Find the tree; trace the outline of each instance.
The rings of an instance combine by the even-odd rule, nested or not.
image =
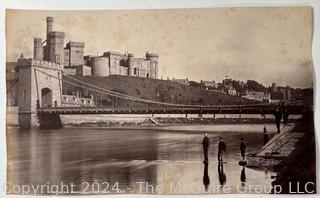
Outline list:
[[[257,82],[253,80],[247,80],[247,90],[257,91],[266,92],[267,90],[267,88]]]

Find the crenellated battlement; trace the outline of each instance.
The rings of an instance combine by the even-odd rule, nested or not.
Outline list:
[[[20,67],[32,67],[30,66],[37,67],[42,67],[55,69],[59,70],[63,70],[63,65],[56,63],[48,61],[42,60],[38,60],[31,58],[25,58],[21,59],[18,59],[18,61],[17,66]]]

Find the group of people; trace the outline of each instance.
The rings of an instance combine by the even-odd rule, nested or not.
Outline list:
[[[218,173],[220,185],[224,185],[226,181],[226,175],[224,171],[223,158],[223,156],[226,151],[226,144],[223,139],[222,137],[219,138],[218,149]],[[203,183],[205,187],[205,191],[207,192],[210,181],[208,171],[208,151],[210,143],[210,142],[207,131],[206,133],[205,131],[204,136],[204,137],[202,142],[204,154],[204,168]],[[243,167],[241,171],[240,180],[242,183],[246,181],[245,166],[245,161],[246,145],[243,138],[241,138],[240,141],[240,152],[242,157],[242,161],[240,162],[244,162],[244,164],[239,162],[239,165],[242,165]]]
[[[206,133],[205,131],[203,140],[202,142],[204,154],[204,162],[207,163],[208,161],[208,151],[210,143],[210,142],[207,131]],[[223,163],[223,155],[226,151],[226,145],[222,137],[221,136],[219,141],[218,148],[218,163]],[[246,145],[243,138],[241,138],[240,145],[240,152],[243,159],[243,160],[245,159]]]
[[[210,142],[207,131],[204,133],[204,137],[202,141],[203,152],[204,154],[204,162],[208,162],[208,151],[210,143]],[[226,151],[226,143],[224,142],[222,137],[221,136],[219,141],[218,148],[218,163],[223,162],[223,153],[227,152]],[[242,157],[243,161],[245,159],[246,149],[247,147],[245,143],[243,138],[241,138],[240,141],[240,153]],[[267,144],[270,138],[269,137],[266,126],[264,126],[263,129],[263,143],[264,145]],[[287,124],[288,114],[286,110],[285,110],[283,114],[284,123],[283,123],[285,127]],[[277,108],[276,113],[281,111],[278,110]],[[282,117],[282,114],[280,112],[281,117]],[[276,119],[277,121],[277,116]],[[278,123],[277,126],[278,128]],[[280,128],[280,123],[279,126]],[[281,122],[281,118],[280,119]]]
[[[283,126],[287,126],[288,124],[288,122],[289,114],[287,109],[283,109],[285,110],[282,112],[278,109],[280,108],[276,108],[274,115],[275,119],[275,121],[277,129],[277,133],[280,133],[280,126],[282,118],[283,120]]]

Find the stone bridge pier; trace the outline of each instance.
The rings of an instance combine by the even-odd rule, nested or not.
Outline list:
[[[59,113],[38,113],[38,117],[40,128],[45,129],[55,129],[62,128],[62,124],[61,120],[60,115]]]

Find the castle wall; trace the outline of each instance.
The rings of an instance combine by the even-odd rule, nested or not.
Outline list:
[[[114,66],[116,67],[112,66],[114,67],[110,67],[110,75],[121,75],[128,76],[128,68],[123,66]]]
[[[97,57],[85,56],[84,59],[87,63],[88,61],[92,67],[92,72],[94,76],[102,76],[117,75],[132,76],[150,78],[157,78],[158,72],[158,54],[151,54],[147,53],[145,58],[134,58],[134,54],[130,53],[131,54],[122,54],[118,52],[114,52],[108,51],[110,52],[104,52],[102,57]],[[105,58],[109,59],[107,64],[103,61],[99,59]],[[105,72],[109,71],[109,73]]]
[[[76,69],[76,75],[81,76],[90,76],[92,75],[92,71],[91,67],[84,65],[80,66]]]
[[[66,75],[76,75],[77,73],[76,74],[77,70],[78,69],[72,68],[64,68],[63,70],[63,74]]]
[[[131,58],[129,59],[130,69],[130,74],[131,76],[142,77],[146,77],[150,78],[150,61],[144,59],[136,58]]]
[[[121,62],[124,58],[125,60],[125,56],[122,54],[118,52],[113,52],[109,51],[111,52],[105,52],[103,53],[103,57],[107,57],[109,60],[109,67],[116,67],[121,66]]]
[[[71,66],[69,64],[70,60],[69,53],[69,49],[64,49],[64,65],[67,66]]]

